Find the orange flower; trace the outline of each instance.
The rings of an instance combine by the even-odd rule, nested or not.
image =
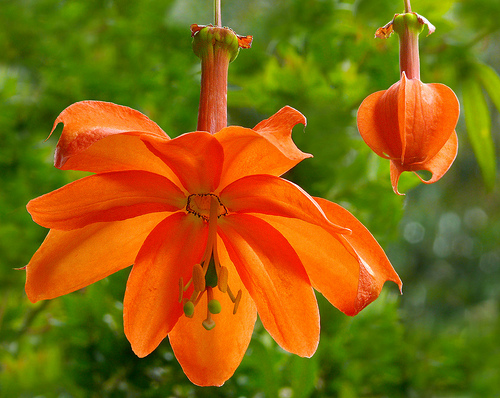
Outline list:
[[[53,298],[80,289],[132,264],[124,300],[124,329],[135,353],[142,358],[152,352],[167,335],[177,358],[190,380],[199,385],[222,385],[234,372],[246,351],[258,312],[264,326],[282,348],[302,356],[310,356],[315,352],[319,337],[319,312],[312,287],[321,292],[334,305],[346,314],[354,315],[376,298],[387,279],[402,284],[383,251],[365,227],[348,212],[336,204],[310,196],[299,187],[279,176],[310,155],[301,152],[291,140],[291,129],[298,123],[305,123],[305,118],[296,110],[286,107],[254,128],[226,127],[212,135],[206,132],[193,132],[171,139],[153,122],[137,111],[110,103],[85,101],[72,105],[62,112],[54,124],[65,123],[56,151],[55,164],[58,168],[88,171],[95,173],[31,201],[27,207],[35,222],[52,230],[27,266],[26,292],[31,301]]]
[[[387,90],[377,92],[367,97],[360,106],[357,117],[358,129],[364,141],[377,155],[391,160],[391,181],[394,192],[398,193],[398,181],[402,171],[413,171],[426,170],[432,173],[430,180],[425,180],[416,173],[424,183],[433,183],[440,179],[450,167],[457,154],[458,142],[455,130],[459,114],[459,104],[456,96],[452,90],[443,84],[425,84],[420,81],[419,72],[418,43],[418,35],[426,24],[429,28],[429,33],[434,32],[434,27],[424,18],[414,13],[396,14],[394,20],[378,30],[376,36],[386,38],[395,30],[400,36],[400,57],[401,79]]]

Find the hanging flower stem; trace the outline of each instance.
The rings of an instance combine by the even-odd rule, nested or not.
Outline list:
[[[219,46],[217,41],[214,43],[208,43],[201,59],[201,88],[197,130],[200,131],[207,131],[213,134],[218,131],[227,126],[227,84],[228,68],[230,59],[228,51],[223,49]],[[215,34],[207,35],[215,38]]]
[[[201,89],[197,131],[206,131],[213,134],[227,126],[227,80],[229,63],[237,57],[240,48],[250,48],[253,36],[238,36],[231,29],[218,26],[201,26],[193,24],[191,28],[193,39],[193,51],[201,60]],[[220,7],[218,11],[216,5],[216,23],[220,23]]]
[[[410,0],[404,0],[405,6],[405,13],[413,12],[411,10],[411,7]]]
[[[220,27],[222,26],[221,19],[221,0],[214,0],[214,24],[216,27]]]
[[[399,36],[399,50],[400,72],[401,76],[405,72],[407,79],[420,79],[419,45],[419,39],[418,37],[423,28],[423,27],[418,20],[418,16],[414,13],[408,12],[409,13],[401,14],[394,18],[394,29]],[[409,1],[404,3],[409,7]]]

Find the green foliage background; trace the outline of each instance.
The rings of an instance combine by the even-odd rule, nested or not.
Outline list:
[[[32,222],[24,206],[29,200],[81,176],[52,168],[52,155],[60,128],[45,142],[56,116],[69,104],[86,99],[109,101],[139,109],[160,125],[172,137],[196,128],[200,72],[199,62],[191,50],[190,23],[206,24],[212,22],[212,1],[202,0],[13,0],[0,2],[0,397],[499,397],[500,361],[499,322],[500,272],[500,226],[497,153],[498,149],[500,96],[499,2],[495,0],[413,0],[413,9],[437,26],[436,34],[421,38],[421,73],[423,82],[443,82],[455,90],[464,108],[457,128],[460,144],[457,160],[443,179],[430,186],[419,184],[415,176],[403,176],[399,189],[408,195],[398,198],[390,187],[388,162],[373,155],[356,132],[355,115],[361,100],[373,91],[385,89],[398,80],[398,39],[374,40],[374,31],[403,9],[403,1],[337,0],[226,0],[223,4],[223,22],[241,34],[254,35],[253,49],[243,50],[230,68],[229,123],[252,127],[287,104],[298,109],[308,118],[307,128],[297,127],[293,138],[303,151],[315,154],[286,175],[314,195],[323,196],[348,208],[368,227],[384,247],[405,285],[402,297],[394,284],[387,284],[380,298],[353,319],[340,313],[318,294],[323,326],[317,355],[308,360],[282,352],[258,323],[248,353],[233,377],[221,388],[197,388],[186,379],[166,339],[152,355],[140,360],[133,354],[122,330],[122,302],[128,269],[71,295],[31,305],[24,293],[24,271],[13,269],[26,265],[47,232]]]

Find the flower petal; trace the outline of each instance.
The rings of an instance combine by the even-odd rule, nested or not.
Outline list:
[[[172,214],[158,225],[147,238],[138,254],[128,280],[124,301],[124,325],[125,333],[137,356],[143,357],[151,353],[169,333],[183,312],[182,305],[179,301],[179,281],[181,277],[187,282],[191,276],[193,266],[200,260],[205,248],[208,230],[207,225],[197,218],[182,212]]]
[[[321,226],[334,233],[349,233],[348,229],[334,224],[330,222],[319,205],[315,202],[309,194],[293,183],[278,177],[269,175],[251,175],[235,181],[223,189],[220,195],[221,200],[230,212],[247,213],[259,213],[299,219]]]
[[[336,224],[344,226],[352,230],[352,234],[342,236],[357,254],[359,262],[359,282],[358,286],[355,306],[353,315],[358,312],[378,297],[383,286],[386,281],[392,281],[396,283],[401,291],[402,283],[399,277],[393,268],[385,253],[368,229],[349,212],[337,204],[321,198],[314,198],[322,208],[329,219]]]
[[[301,151],[296,147],[291,137],[293,127],[299,123],[306,124],[306,119],[301,113],[288,106],[283,108],[274,115],[258,124],[253,130],[234,126],[223,129],[214,135],[224,147],[224,160],[223,177],[221,183],[221,188],[235,180],[247,175],[264,173],[278,176],[283,174],[304,159],[312,156]]]
[[[214,136],[206,132],[192,132],[180,136],[174,139],[168,141],[151,139],[148,137],[146,144],[150,150],[163,160],[179,179],[181,183],[189,193],[206,193],[213,192],[218,186],[220,181],[224,156],[224,152],[220,144]]]
[[[264,221],[252,215],[240,214],[233,214],[222,218],[219,222],[219,233],[244,285],[248,290],[256,305],[259,315],[264,326],[275,340],[283,349],[301,356],[311,357],[316,350],[319,339],[319,314],[316,300],[307,275],[299,258],[287,240],[274,228]]]
[[[386,280],[391,280],[397,283],[401,288],[401,283],[382,249],[367,229],[351,214],[340,206],[319,198],[315,198],[322,207],[331,221],[352,229],[352,235],[340,235],[338,240],[320,227],[297,220],[273,216],[260,216],[285,236],[297,253],[303,264],[314,288],[321,292],[331,304],[348,315],[355,315],[378,296],[383,285]]]
[[[424,180],[418,173],[415,173],[420,179],[423,182],[427,184],[433,183],[437,181],[448,171],[455,159],[458,151],[458,140],[456,132],[453,132],[449,139],[440,151],[432,158],[422,164],[400,165],[396,160],[391,160],[391,166],[390,170],[393,189],[396,194],[402,195],[397,188],[400,175],[404,171],[413,171],[426,170],[432,173],[432,177],[428,180]]]
[[[147,148],[144,142],[153,136],[132,132],[128,132],[107,136],[67,158],[66,162],[59,168],[65,170],[77,170],[97,173],[102,172],[133,170],[143,170],[153,172],[164,176],[174,181],[178,180],[174,173],[155,155]]]
[[[135,258],[146,237],[154,227],[166,215],[159,213],[153,213],[122,221],[106,223],[98,223],[89,225],[83,228],[71,231],[63,231],[51,230],[44,241],[27,266],[26,293],[31,302],[35,302],[39,300],[50,299],[78,290],[106,277],[111,274],[131,265]]]
[[[378,155],[384,158],[397,157],[401,152],[401,143],[399,139],[388,139],[388,137],[399,137],[399,126],[397,122],[397,102],[389,106],[381,107],[381,99],[388,90],[382,90],[374,93],[365,98],[358,109],[357,116],[357,123],[358,129],[362,138],[369,147]],[[395,83],[399,86],[400,82]]]
[[[95,101],[82,101],[71,105],[61,112],[55,122],[51,134],[59,123],[64,123],[64,129],[57,145],[54,162],[56,167],[62,168],[68,159],[86,149],[95,142],[107,136],[130,131],[149,134],[168,139],[168,137],[158,125],[141,113],[130,108],[107,102]]]
[[[218,249],[220,262],[229,269],[229,285],[233,292],[243,291],[237,312],[233,315],[233,304],[227,294],[223,294],[217,289],[213,289],[214,297],[221,303],[222,309],[220,314],[212,315],[216,325],[212,330],[208,331],[201,325],[206,316],[206,297],[202,298],[195,310],[193,318],[181,316],[169,335],[170,342],[175,355],[187,377],[195,384],[202,386],[220,386],[231,377],[243,358],[250,341],[257,315],[255,304],[239,278],[238,274],[221,241],[219,240]]]
[[[367,97],[360,106],[357,118],[358,128],[363,139],[372,150],[382,157],[398,160],[404,165],[426,162],[437,154],[448,140],[455,128],[459,113],[459,103],[453,91],[443,84],[425,84],[417,79],[407,79],[403,71],[401,79],[387,90],[374,93]]]
[[[169,180],[159,175],[143,171],[124,171],[92,175],[73,182],[61,188],[30,201],[27,207],[35,222],[45,227],[66,230],[76,229],[92,223],[100,222],[118,221],[148,213],[157,212],[176,211],[183,207],[186,202],[185,196],[179,188]]]
[[[402,160],[404,164],[408,164],[427,161],[436,155],[449,139],[455,129],[459,115],[459,105],[457,97],[451,89],[445,85],[437,83],[425,84],[417,79],[407,79],[403,71],[399,93],[399,122],[405,128],[400,131],[404,150]]]
[[[349,252],[339,239],[337,239],[322,228],[300,220],[274,216],[263,215],[259,216],[266,221],[280,232],[288,241],[298,255],[304,266],[314,288],[323,294],[331,304],[346,314],[354,314],[359,276],[359,263],[355,255]]]

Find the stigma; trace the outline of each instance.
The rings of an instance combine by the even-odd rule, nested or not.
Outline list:
[[[222,307],[219,301],[215,299],[213,289],[217,288],[223,293],[227,293],[233,304],[233,314],[236,314],[242,294],[241,288],[235,295],[230,288],[228,282],[228,269],[220,264],[217,249],[217,218],[227,215],[228,210],[222,203],[217,195],[209,193],[206,194],[193,194],[188,197],[186,207],[186,211],[202,219],[208,223],[208,237],[205,251],[200,262],[193,266],[191,279],[185,284],[182,277],[179,281],[179,301],[183,306],[184,315],[190,318],[194,315],[195,308],[202,300],[206,302],[206,318],[202,323],[205,329],[210,330],[215,327],[215,321],[213,317],[221,312]],[[185,297],[185,293],[192,284],[194,289],[189,297]]]

